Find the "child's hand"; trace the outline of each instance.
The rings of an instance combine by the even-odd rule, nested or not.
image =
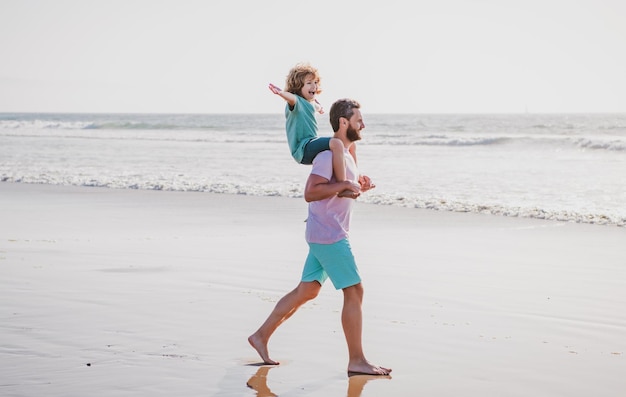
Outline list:
[[[268,88],[275,94],[279,95],[282,91],[282,89],[278,87],[271,83],[270,82]]]
[[[320,114],[324,114],[324,110],[322,106],[316,98],[315,100],[315,107],[316,111]]]

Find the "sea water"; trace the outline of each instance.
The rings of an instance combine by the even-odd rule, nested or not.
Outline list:
[[[356,143],[360,171],[370,176],[378,187],[360,197],[359,201],[382,205],[396,205],[437,210],[473,212],[620,226],[626,226],[626,114],[529,114],[467,115],[461,114],[413,115],[364,114],[363,140]],[[291,158],[286,141],[283,114],[186,115],[182,114],[0,114],[0,181],[136,189],[168,190],[301,197],[310,166],[300,165]],[[320,136],[332,135],[327,116],[319,116]]]

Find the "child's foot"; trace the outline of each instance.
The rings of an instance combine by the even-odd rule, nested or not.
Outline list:
[[[347,189],[343,191],[339,193],[338,192],[338,197],[353,198],[357,198],[359,195],[359,193],[356,193],[351,190]]]

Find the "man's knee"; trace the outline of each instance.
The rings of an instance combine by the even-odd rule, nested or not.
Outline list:
[[[312,282],[301,282],[298,287],[298,291],[301,298],[302,299],[307,301],[316,298],[320,291],[321,286],[318,282],[314,281]]]
[[[351,299],[356,299],[361,300],[363,296],[363,288],[362,283],[358,283],[349,287],[347,287],[343,289],[344,295],[346,298]]]

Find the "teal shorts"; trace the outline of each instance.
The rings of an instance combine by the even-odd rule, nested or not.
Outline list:
[[[347,238],[340,241],[332,244],[321,244],[309,243],[309,253],[305,262],[301,281],[306,282],[318,281],[322,285],[329,277],[337,290],[349,287],[361,283],[361,278]]]

